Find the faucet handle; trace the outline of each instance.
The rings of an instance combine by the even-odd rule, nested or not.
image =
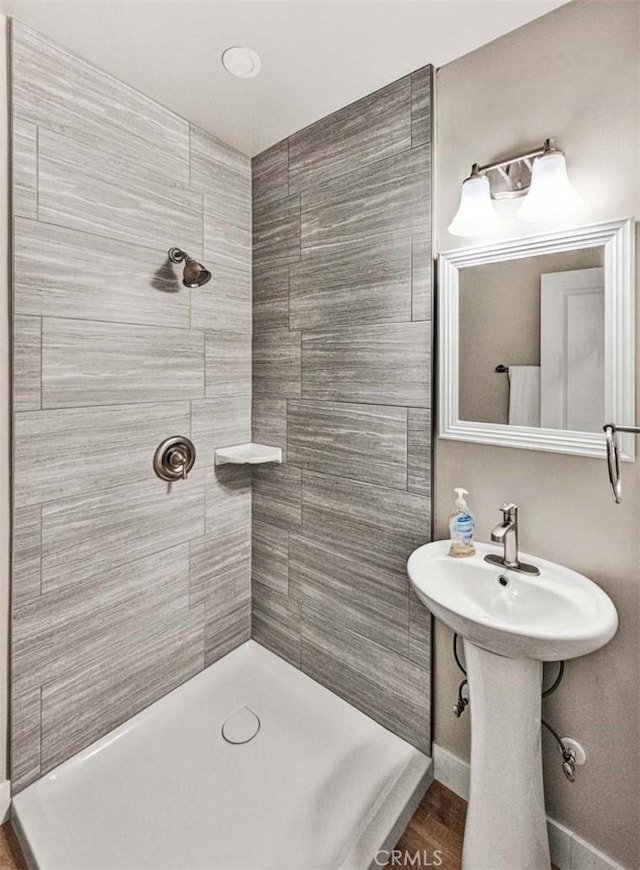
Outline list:
[[[504,520],[514,521],[517,517],[518,509],[517,505],[513,503],[504,503],[500,509],[503,514]]]

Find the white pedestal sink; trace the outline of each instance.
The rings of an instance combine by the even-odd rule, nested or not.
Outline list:
[[[542,662],[571,659],[597,650],[614,637],[618,622],[616,610],[608,596],[592,581],[578,573],[537,557],[520,554],[522,561],[533,563],[541,572],[539,576],[528,576],[484,562],[484,555],[502,552],[492,545],[477,544],[477,554],[469,558],[453,558],[448,555],[449,541],[438,541],[418,548],[408,559],[408,574],[417,595],[433,613],[463,638],[470,697],[472,735],[470,796],[463,851],[463,870],[548,870],[550,863],[543,794],[541,751],[541,696]]]

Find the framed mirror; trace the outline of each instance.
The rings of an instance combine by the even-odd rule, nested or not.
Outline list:
[[[635,424],[635,293],[633,220],[629,219],[460,249],[440,254],[438,262],[439,368],[439,435],[443,438],[605,458],[604,423]],[[620,438],[621,458],[634,460],[634,437]]]

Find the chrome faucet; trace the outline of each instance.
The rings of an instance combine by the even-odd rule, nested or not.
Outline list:
[[[507,503],[502,506],[503,521],[491,531],[491,541],[503,544],[503,557],[493,554],[485,555],[485,561],[507,569],[533,575],[539,575],[540,571],[535,566],[520,562],[518,555],[518,506],[512,503]]]

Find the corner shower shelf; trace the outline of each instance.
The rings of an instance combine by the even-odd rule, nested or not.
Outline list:
[[[215,464],[218,465],[227,463],[240,464],[246,463],[251,464],[267,463],[271,462],[282,463],[282,450],[276,447],[252,443],[246,443],[217,449],[215,451]]]

